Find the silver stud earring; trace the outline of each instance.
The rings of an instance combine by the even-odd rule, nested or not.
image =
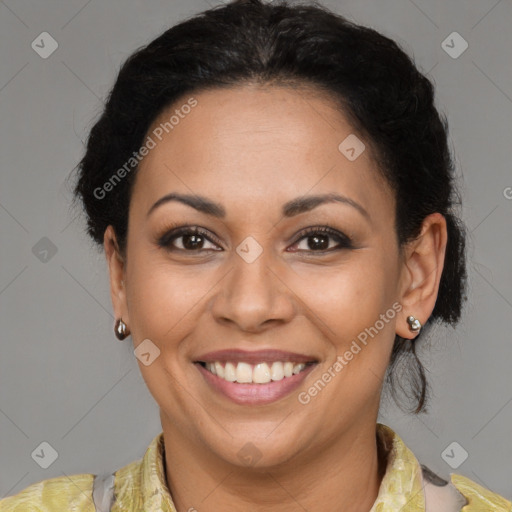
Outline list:
[[[123,341],[129,334],[129,332],[127,326],[120,317],[119,319],[117,319],[115,324],[114,331],[117,338],[121,341]]]
[[[419,332],[422,326],[419,320],[417,319],[413,316],[407,316],[407,321],[409,325],[409,327],[412,332]]]

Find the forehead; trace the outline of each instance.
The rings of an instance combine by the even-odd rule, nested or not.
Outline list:
[[[380,175],[371,156],[367,140],[364,151],[353,161],[343,153],[346,144],[339,145],[347,139],[356,150],[361,150],[364,139],[358,135],[337,106],[324,95],[309,88],[297,88],[245,85],[229,88],[208,90],[185,96],[164,111],[153,123],[147,134],[155,144],[139,165],[132,200],[137,203],[134,207],[148,210],[155,201],[168,192],[206,195],[226,205],[226,209],[253,205],[279,206],[291,198],[304,195],[334,192],[342,193],[363,204],[372,216],[394,211],[393,196]]]

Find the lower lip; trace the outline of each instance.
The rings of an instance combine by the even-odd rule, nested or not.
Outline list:
[[[288,395],[297,388],[316,365],[316,363],[308,366],[301,372],[290,377],[286,377],[278,381],[272,381],[268,383],[262,384],[240,383],[227,381],[210,372],[199,363],[195,363],[208,384],[217,391],[238,404],[248,405],[272,403]]]

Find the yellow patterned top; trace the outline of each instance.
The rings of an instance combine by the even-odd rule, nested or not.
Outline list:
[[[116,471],[113,480],[113,502],[110,512],[176,512],[172,499],[165,480],[164,465],[164,440],[162,431],[151,442],[142,459],[133,462]],[[387,455],[387,466],[376,501],[369,512],[425,512],[426,482],[423,478],[421,465],[399,436],[391,428],[377,422],[377,437],[379,444]],[[0,500],[0,512],[95,512],[109,509],[95,506],[94,499],[99,502],[96,494],[93,500],[93,490],[95,474],[80,474],[71,476],[52,478],[29,486],[15,495]],[[436,489],[445,489],[452,488],[459,498],[467,502],[459,511],[464,512],[512,512],[512,503],[506,499],[461,475],[450,474],[451,482],[445,487],[432,486]],[[431,499],[427,512],[432,508],[435,512],[435,499]]]

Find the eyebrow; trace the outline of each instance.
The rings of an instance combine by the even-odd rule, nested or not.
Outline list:
[[[333,202],[337,202],[349,205],[355,209],[360,213],[369,221],[371,221],[370,216],[364,207],[349,197],[333,193],[328,194],[312,195],[299,197],[289,201],[282,206],[282,215],[285,217],[292,217],[311,210],[320,205]],[[211,200],[203,196],[174,193],[170,193],[157,200],[149,210],[147,216],[160,206],[169,202],[176,201],[189,206],[203,213],[219,218],[224,218],[226,215],[226,211],[222,205]]]

